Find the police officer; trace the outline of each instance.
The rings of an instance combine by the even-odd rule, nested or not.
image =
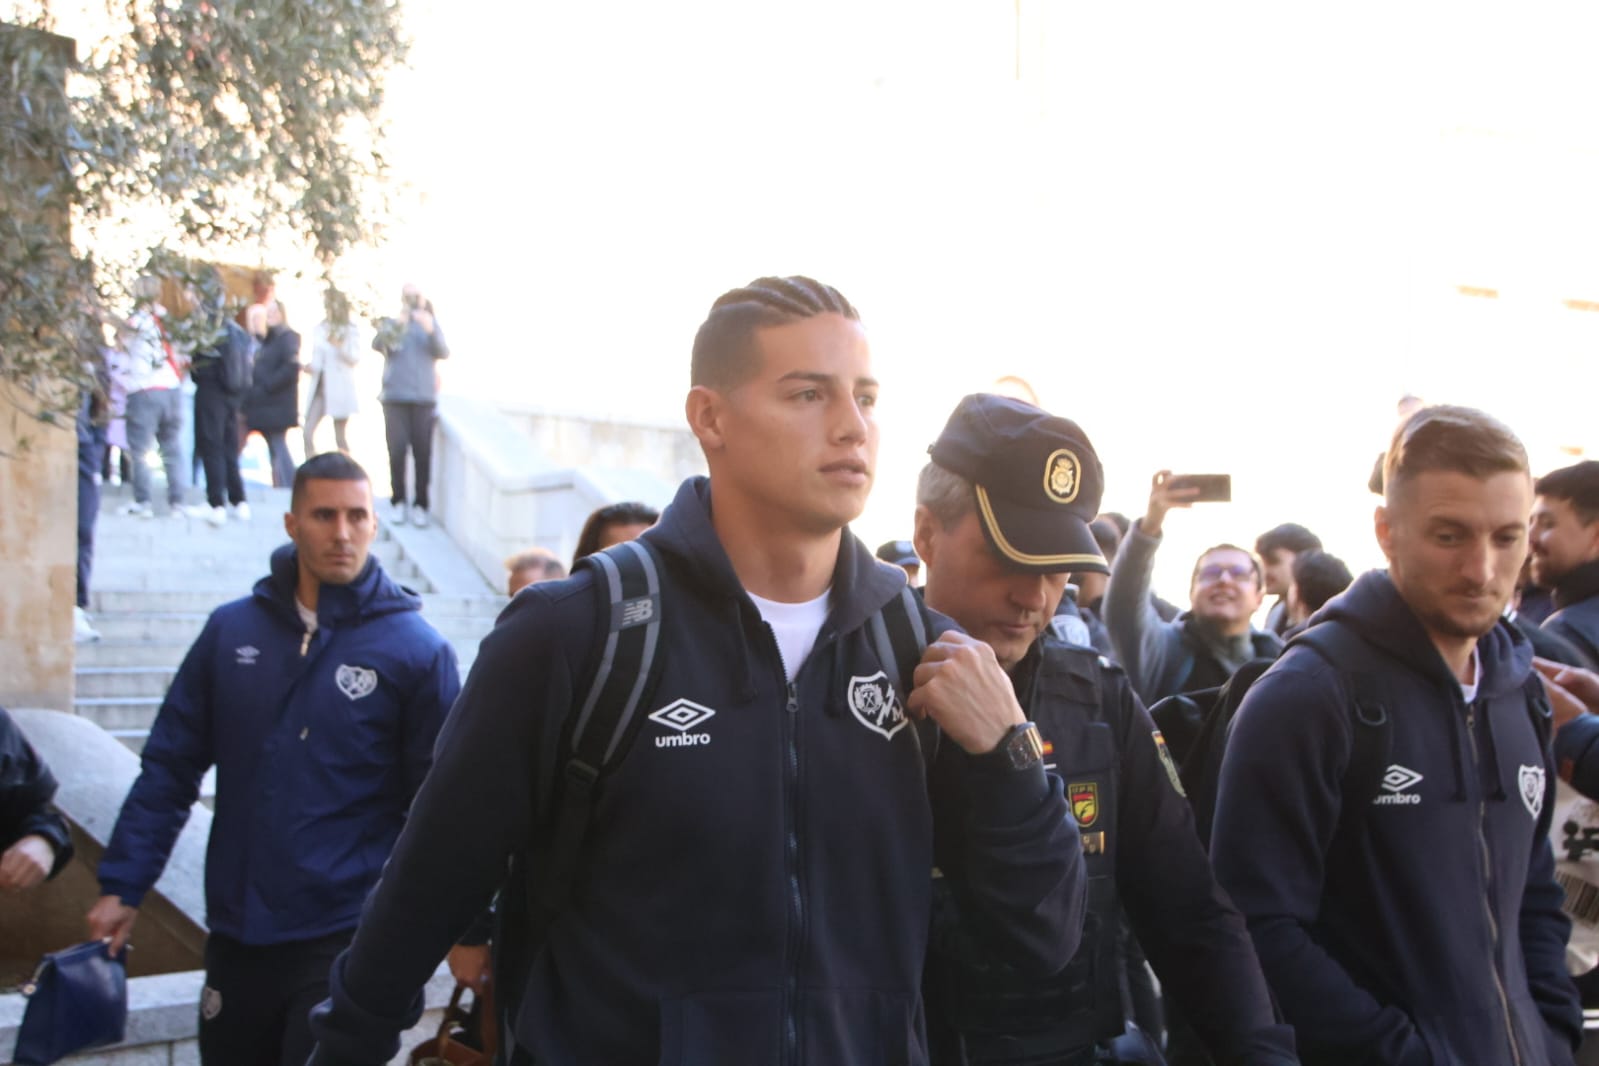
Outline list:
[[[935,875],[935,920],[927,974],[927,1009],[934,1064],[1072,1064],[1102,1061],[1161,1061],[1151,1041],[1143,1058],[1120,1058],[1137,1033],[1127,1033],[1119,944],[1122,906],[1163,985],[1219,1063],[1295,1063],[1291,1030],[1278,1024],[1244,922],[1214,881],[1164,742],[1122,671],[1091,650],[1064,644],[1049,627],[1070,571],[1106,570],[1088,525],[1101,504],[1102,470],[1091,444],[1076,424],[1010,398],[977,394],[962,399],[934,446],[918,485],[914,548],[926,566],[926,601],[992,647],[1028,717],[1038,725],[1046,768],[1064,782],[1091,876],[1082,946],[1063,972],[1049,979],[1026,978],[991,960],[982,919],[968,907],[967,871],[946,866]]]

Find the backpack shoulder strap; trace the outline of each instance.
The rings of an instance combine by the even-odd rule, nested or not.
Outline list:
[[[1384,704],[1384,691],[1370,645],[1350,627],[1335,620],[1326,620],[1311,626],[1293,638],[1289,645],[1309,648],[1340,673],[1348,696],[1352,728],[1352,748],[1342,781],[1343,801],[1338,833],[1346,837],[1355,832],[1371,802],[1378,795],[1387,769],[1392,746],[1392,720]]]
[[[661,579],[658,556],[644,540],[630,540],[588,557],[581,563],[594,569],[600,618],[608,620],[599,661],[567,730],[554,830],[546,870],[536,880],[541,904],[555,913],[569,902],[579,854],[587,831],[599,782],[627,753],[640,720],[637,712],[657,686],[663,663],[660,651],[662,615]]]
[[[1527,710],[1542,749],[1549,750],[1552,743],[1552,709],[1538,672],[1534,669],[1524,682],[1523,687]]]
[[[867,622],[867,630],[878,659],[888,673],[902,702],[912,689],[914,672],[928,645],[928,632],[920,601],[915,593],[907,584]],[[938,730],[930,721],[911,722],[911,734],[921,754],[925,770],[930,771],[938,745]]]

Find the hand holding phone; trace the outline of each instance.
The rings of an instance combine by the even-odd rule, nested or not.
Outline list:
[[[1229,474],[1189,474],[1187,475],[1172,475],[1166,479],[1165,485],[1167,489],[1175,491],[1196,490],[1188,498],[1189,502],[1231,502],[1231,480]]]

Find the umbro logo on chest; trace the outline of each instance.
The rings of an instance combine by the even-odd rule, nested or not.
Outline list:
[[[649,720],[663,726],[668,731],[655,736],[655,745],[660,748],[697,746],[711,743],[712,738],[709,732],[699,730],[717,713],[712,709],[685,699],[678,699],[649,715]]]

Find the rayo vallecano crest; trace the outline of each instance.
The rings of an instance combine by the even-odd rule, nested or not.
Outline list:
[[[869,677],[851,676],[848,685],[847,700],[850,710],[863,725],[889,739],[905,725],[907,720],[902,706],[892,685],[881,670]]]
[[[353,701],[366,697],[374,691],[377,685],[377,675],[373,669],[340,664],[336,671],[335,677],[336,683],[341,692]]]
[[[1543,766],[1521,765],[1518,772],[1518,781],[1521,800],[1535,820],[1540,816],[1544,800],[1546,784],[1545,770]]]

